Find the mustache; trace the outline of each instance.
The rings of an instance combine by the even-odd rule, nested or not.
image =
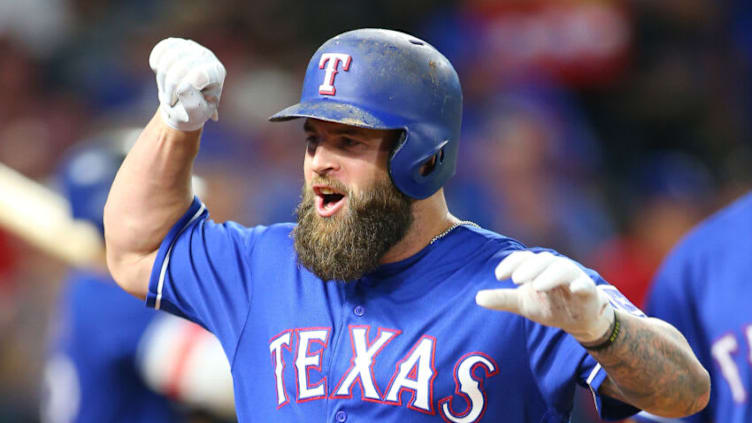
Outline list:
[[[311,181],[309,185],[304,188],[308,191],[312,191],[312,185],[326,185],[339,192],[344,193],[350,196],[351,192],[350,188],[343,183],[335,179],[329,177],[323,176],[315,176]]]

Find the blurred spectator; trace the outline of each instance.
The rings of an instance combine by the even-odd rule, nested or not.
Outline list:
[[[622,194],[629,198],[626,215],[630,217],[624,232],[601,244],[592,259],[593,265],[605,279],[613,284],[638,307],[643,306],[648,285],[661,261],[683,234],[711,210],[713,186],[710,172],[701,162],[685,154],[673,153],[662,153],[646,157],[643,164],[634,171],[630,180],[632,184]]]
[[[459,215],[531,245],[549,245],[570,256],[584,258],[596,244],[611,234],[612,224],[595,185],[601,163],[598,147],[581,112],[564,89],[539,81],[535,83],[506,89],[487,99],[475,117],[471,103],[469,113],[473,126],[465,125],[466,134],[463,145],[471,159],[459,162],[458,176],[446,194]]]
[[[47,57],[69,37],[73,31],[75,17],[72,8],[72,2],[68,0],[27,0],[23,1],[3,0],[0,4],[0,39],[4,36],[22,45],[26,51],[38,58]]]

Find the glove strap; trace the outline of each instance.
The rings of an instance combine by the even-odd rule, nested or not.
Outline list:
[[[603,341],[594,345],[580,344],[585,348],[590,351],[599,351],[604,349],[610,346],[616,340],[618,336],[621,331],[621,324],[618,318],[618,313],[614,312],[614,319],[611,325],[608,337]]]

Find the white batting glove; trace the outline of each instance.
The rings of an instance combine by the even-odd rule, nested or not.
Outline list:
[[[182,131],[194,131],[200,129],[208,119],[218,120],[217,109],[226,73],[224,66],[210,50],[193,41],[179,38],[166,38],[154,46],[149,58],[149,65],[156,75],[161,114],[164,120],[169,126]]]
[[[517,251],[512,253],[499,263],[494,274],[499,281],[510,278],[517,285],[517,289],[492,289],[479,291],[476,296],[476,303],[481,306],[492,309],[512,312],[541,324],[560,328],[572,335],[580,342],[586,344],[603,338],[609,330],[614,319],[614,308],[610,305],[607,295],[597,288],[593,280],[572,260],[546,252]]]

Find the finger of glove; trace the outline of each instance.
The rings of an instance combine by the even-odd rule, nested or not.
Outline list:
[[[185,80],[178,87],[176,91],[179,102],[187,112],[188,117],[192,119],[195,118],[195,114],[208,107],[202,93],[194,87],[192,85],[189,81]],[[203,119],[208,119],[208,115]]]
[[[183,83],[189,73],[196,67],[200,60],[192,56],[186,56],[173,62],[167,71],[164,81],[164,88],[162,92],[166,99],[172,107],[177,102],[178,96],[177,90],[179,85]]]
[[[217,108],[222,88],[221,82],[217,80],[220,75],[214,72],[216,68],[213,64],[200,64],[192,69],[186,74],[176,92],[176,94],[179,98],[185,92],[193,90],[200,92],[206,102],[211,106]]]
[[[206,100],[206,104],[214,110],[212,113],[211,118],[215,122],[219,120],[219,113],[216,111],[219,107],[219,95],[220,93],[218,89],[205,89],[200,92],[204,95],[204,100]]]
[[[490,289],[486,290],[480,290],[476,295],[476,303],[481,306],[486,308],[503,311],[508,311],[519,314],[520,312],[520,292],[516,289]]]
[[[219,97],[226,75],[226,71],[223,65],[212,54],[212,59],[203,61],[196,69],[197,73],[193,82],[194,87],[200,90],[206,91],[210,89],[215,90],[217,98]]]
[[[212,77],[211,79],[217,81],[221,87],[223,84],[226,77],[226,69],[222,63],[215,57],[213,63],[214,65]]]
[[[542,272],[546,270],[549,265],[556,260],[556,256],[548,252],[541,252],[530,257],[523,261],[512,274],[512,279],[515,284],[522,284],[532,281],[539,276]]]
[[[150,54],[149,59],[149,64],[152,70],[156,72],[162,59],[165,52],[173,50],[175,46],[185,40],[178,38],[171,37],[162,40],[155,45]]]
[[[217,84],[213,84],[208,86],[201,90],[201,93],[208,103],[216,107],[219,104],[221,92],[221,86],[215,85]]]
[[[538,291],[548,291],[561,285],[570,283],[579,277],[582,272],[573,262],[568,259],[560,257],[557,257],[547,264],[545,269],[536,276],[533,281],[533,288]]]
[[[192,89],[197,91],[201,91],[208,88],[207,92],[220,87],[217,80],[216,82],[216,75],[212,74],[209,72],[213,65],[205,63],[196,63],[185,76],[177,93],[180,94],[181,89]]]
[[[164,94],[164,85],[168,70],[166,66],[160,66],[160,64],[166,60],[166,56],[174,57],[177,50],[174,46],[180,44],[181,39],[171,38],[167,38],[156,45],[150,56],[150,65],[156,76],[156,80],[158,91],[158,96],[160,103],[169,104],[169,97]]]
[[[160,90],[160,101],[173,105],[177,101],[175,97],[175,88],[180,82],[181,77],[185,75],[190,69],[193,64],[199,62],[204,59],[202,50],[207,50],[191,40],[180,39],[167,47],[172,47],[163,53],[157,64],[157,86]]]
[[[595,284],[591,278],[585,274],[577,278],[569,284],[569,289],[572,294],[577,295],[583,297],[591,296],[596,294],[597,288]]]
[[[221,93],[221,86],[214,85],[210,85],[202,90],[201,92],[208,105],[214,109],[212,114],[211,119],[218,122],[218,111],[217,111]]]
[[[218,106],[226,73],[226,70],[222,63],[215,59],[216,60],[214,64],[213,71],[208,79],[218,81],[215,83],[211,83],[202,90],[204,97],[208,103],[213,105],[214,109],[211,118],[214,121],[218,121]]]
[[[172,74],[176,64],[181,65],[187,60],[191,60],[191,58],[196,57],[196,55],[185,49],[183,45],[177,45],[176,47],[165,52],[159,61],[157,69],[157,79],[158,87],[160,90],[160,101],[172,104],[172,92],[167,93],[166,80],[172,76],[169,76]]]
[[[534,254],[530,251],[524,250],[522,251],[517,251],[513,252],[507,256],[499,263],[495,269],[495,276],[497,280],[502,280],[510,278],[512,274],[523,261]]]

